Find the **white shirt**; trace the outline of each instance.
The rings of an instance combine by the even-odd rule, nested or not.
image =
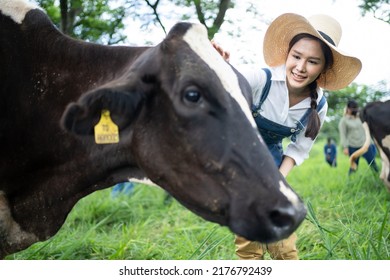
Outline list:
[[[270,90],[268,96],[262,105],[260,112],[262,116],[272,121],[285,126],[292,127],[296,127],[296,122],[299,121],[310,107],[311,99],[308,97],[290,108],[288,90],[286,82],[286,70],[285,65],[273,68],[270,68],[272,74]],[[297,136],[296,142],[290,142],[284,151],[284,155],[287,155],[295,160],[296,165],[300,165],[303,161],[309,157],[309,153],[314,142],[311,138],[304,136],[306,130],[302,130]],[[249,67],[246,65],[237,68],[244,76],[248,81],[252,89],[253,101],[255,105],[259,104],[261,94],[266,82],[266,72],[260,68]],[[322,127],[328,108],[327,102],[319,112],[320,121]],[[318,88],[317,90],[318,96],[317,103],[319,102],[323,95],[322,89]]]

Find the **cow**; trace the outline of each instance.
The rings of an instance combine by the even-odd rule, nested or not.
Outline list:
[[[362,147],[350,156],[351,169],[356,169],[355,159],[364,154],[368,150],[372,137],[380,154],[382,166],[380,177],[390,193],[390,121],[390,100],[384,102],[380,101],[370,102],[365,106],[360,114],[360,117],[364,127],[366,136],[366,141]]]
[[[251,240],[270,242],[287,237],[300,225],[306,214],[304,203],[280,174],[258,132],[249,108],[251,94],[247,81],[218,54],[209,42],[205,28],[201,25],[183,22],[177,23],[162,42],[153,47],[106,46],[73,39],[61,33],[53,24],[42,9],[23,0],[0,1],[0,59],[1,127],[0,142],[1,152],[0,175],[0,257],[22,250],[36,242],[46,240],[57,233],[76,202],[91,193],[134,178],[141,180],[145,178],[164,189],[184,206],[206,220],[226,226],[234,233]]]

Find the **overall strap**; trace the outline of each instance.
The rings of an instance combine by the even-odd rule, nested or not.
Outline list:
[[[253,105],[252,108],[252,113],[255,118],[258,114],[258,111],[261,107],[263,103],[267,97],[268,96],[271,85],[271,81],[272,75],[271,71],[267,68],[261,68],[265,71],[266,75],[266,82],[261,94],[260,100],[258,105]]]
[[[265,68],[261,68],[265,71],[266,75],[266,83],[263,89],[259,104],[258,105],[259,109],[263,103],[266,99],[269,93],[270,88],[271,86],[271,82],[272,74],[270,70],[271,69]]]
[[[305,127],[308,121],[308,117],[311,112],[312,109],[310,107],[302,117],[299,122]],[[326,102],[326,98],[325,95],[323,95],[318,104],[316,110],[318,112],[322,109]]]

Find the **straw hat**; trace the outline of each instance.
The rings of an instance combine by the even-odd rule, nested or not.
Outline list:
[[[334,61],[332,68],[327,70],[323,75],[322,73],[317,81],[319,87],[329,90],[336,90],[341,89],[347,86],[354,80],[361,70],[362,65],[360,60],[341,51],[337,47],[341,38],[342,31],[339,23],[334,18],[322,14],[313,16],[307,19],[297,14],[287,13],[280,16],[273,21],[269,27],[265,35],[264,40],[263,52],[265,61],[270,67],[273,67],[285,64],[287,57],[289,43],[296,34],[307,33],[319,38],[329,46],[332,52]]]

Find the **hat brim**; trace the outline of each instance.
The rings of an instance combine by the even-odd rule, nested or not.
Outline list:
[[[288,52],[288,47],[291,40],[298,34],[305,33],[312,35],[322,40],[325,44],[329,46],[332,52],[334,61],[331,69],[320,75],[317,81],[318,86],[327,90],[338,90],[347,87],[356,77],[360,73],[362,66],[361,61],[357,58],[349,55],[343,52],[323,38],[319,32],[314,28],[306,18],[297,14],[287,13],[280,16],[273,21],[267,30],[264,38],[263,49],[264,59],[267,65],[274,67],[282,65],[286,63]]]

